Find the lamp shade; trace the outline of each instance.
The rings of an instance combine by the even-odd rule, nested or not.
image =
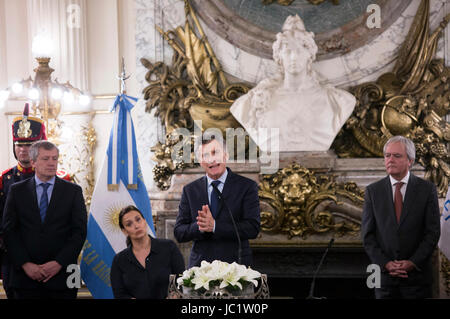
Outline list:
[[[53,42],[49,35],[48,35],[44,33],[41,33],[36,35],[33,39],[32,44],[32,53],[34,58],[48,58],[52,57],[53,51]]]

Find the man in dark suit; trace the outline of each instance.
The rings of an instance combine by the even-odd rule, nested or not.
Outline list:
[[[368,186],[365,192],[365,198],[362,221],[362,238],[365,250],[373,263],[379,265],[382,271],[381,282],[381,287],[375,290],[375,298],[431,298],[432,272],[431,257],[439,239],[440,233],[440,218],[437,194],[435,185],[430,182],[415,176],[409,171],[415,161],[415,147],[412,141],[402,136],[395,136],[388,141],[384,148],[384,158],[386,170],[389,175],[385,178]]]
[[[87,215],[81,188],[56,176],[59,151],[55,145],[47,141],[39,141],[32,144],[30,148],[30,158],[35,171],[34,177],[12,185],[6,201],[3,223],[6,247],[13,265],[11,273],[11,284],[18,299],[51,298],[76,298],[77,289],[69,289],[66,282],[69,275],[66,271],[67,266],[71,264],[77,264],[77,260],[86,236]]]
[[[245,177],[236,174],[226,167],[226,161],[228,157],[225,146],[222,141],[213,137],[209,139],[203,139],[196,153],[202,167],[207,175],[192,182],[184,187],[174,230],[174,235],[178,242],[184,242],[193,241],[193,245],[189,259],[188,267],[199,266],[202,260],[211,262],[215,259],[231,263],[239,261],[238,252],[238,240],[230,214],[231,213],[234,218],[241,241],[241,264],[252,265],[252,255],[248,240],[256,238],[260,230],[260,210],[257,183]],[[215,187],[223,194],[222,198],[219,197]]]

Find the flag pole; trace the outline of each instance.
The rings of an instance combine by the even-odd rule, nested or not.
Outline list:
[[[126,94],[126,83],[125,81],[129,79],[131,75],[132,74],[126,75],[125,65],[124,58],[122,55],[122,60],[121,71],[120,75],[117,77],[120,81],[120,91],[121,95]]]

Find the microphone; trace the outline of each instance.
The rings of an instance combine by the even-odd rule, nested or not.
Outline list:
[[[232,221],[233,227],[237,238],[238,244],[238,264],[241,264],[241,252],[242,250],[241,245],[241,241],[239,233],[233,216],[231,211],[226,203],[225,199],[224,199],[222,194],[214,183],[210,184],[212,185],[213,189],[217,192],[219,199],[223,204],[227,210],[229,214]]]
[[[309,294],[307,298],[305,299],[327,299],[324,297],[314,297],[314,293],[315,283],[316,277],[329,250],[334,242],[334,238],[332,238],[329,242],[327,247],[325,251],[313,276],[313,279],[311,285]]]

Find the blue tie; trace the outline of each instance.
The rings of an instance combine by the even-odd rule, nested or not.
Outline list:
[[[210,208],[212,215],[215,218],[217,216],[219,207],[219,196],[217,192],[213,186],[212,194],[211,192]],[[210,184],[212,184],[217,187],[219,186],[221,182],[219,181],[214,181]]]
[[[52,184],[48,183],[41,183],[40,186],[42,186],[43,190],[43,192],[40,199],[39,209],[40,211],[41,222],[43,222],[45,218],[47,209],[48,207],[48,197],[47,193],[48,187]]]

